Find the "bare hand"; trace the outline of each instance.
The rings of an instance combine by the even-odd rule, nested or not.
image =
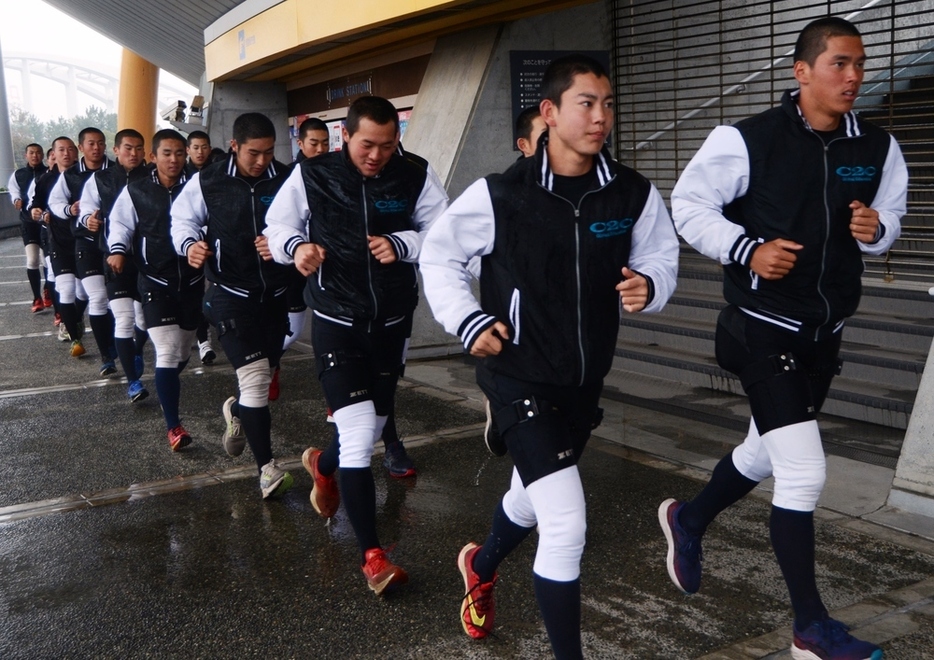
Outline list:
[[[95,210],[94,213],[89,216],[87,222],[87,227],[91,232],[96,232],[101,228],[102,223],[99,216],[99,210]]]
[[[389,264],[396,261],[397,257],[389,239],[383,236],[368,236],[369,248],[374,257],[382,264]]]
[[[73,217],[77,217],[80,212],[80,202],[76,200],[69,208],[69,214]]]
[[[788,274],[793,267],[797,258],[795,252],[803,248],[803,246],[793,241],[782,239],[775,239],[761,244],[754,252],[749,267],[762,278],[768,280],[778,280]]]
[[[17,210],[21,210],[23,206],[23,200],[19,199],[14,200],[14,205]]]
[[[43,223],[47,225],[50,224],[51,220],[51,215],[50,213],[46,211],[47,212],[42,212],[41,215],[40,219]]]
[[[293,255],[293,259],[296,267],[301,273],[307,277],[315,273],[326,257],[326,252],[324,248],[314,243],[303,243],[298,246]]]
[[[33,220],[36,221],[43,221],[43,210],[40,208],[33,208],[30,213]]]
[[[879,215],[877,211],[864,205],[862,202],[855,200],[849,206],[853,211],[849,227],[853,237],[859,241],[866,243],[871,243],[875,240],[879,225]]]
[[[111,254],[106,259],[107,263],[110,267],[113,272],[119,274],[123,272],[125,261],[125,256],[122,254]]]
[[[503,348],[503,341],[509,339],[509,334],[507,326],[504,323],[497,321],[479,335],[471,347],[470,354],[476,357],[485,357],[499,354]]]
[[[624,310],[631,313],[640,311],[645,308],[648,301],[648,284],[645,277],[634,272],[627,267],[623,267],[622,271],[623,279],[615,288],[619,291],[622,304]]]
[[[202,240],[191,245],[188,249],[187,254],[188,264],[195,268],[201,268],[207,258],[215,254],[210,249],[207,243]]]
[[[268,246],[268,239],[263,235],[261,235],[256,237],[254,244],[258,253],[264,261],[271,261],[273,257],[271,251]]]

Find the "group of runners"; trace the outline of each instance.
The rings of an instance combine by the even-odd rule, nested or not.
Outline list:
[[[605,144],[613,125],[613,87],[603,66],[582,54],[555,59],[544,74],[540,106],[519,119],[521,158],[503,173],[480,178],[451,203],[430,164],[400,146],[398,110],[380,97],[361,97],[349,107],[340,151],[329,151],[327,126],[310,119],[299,130],[300,157],[292,166],[275,161],[276,128],[264,114],[246,113],[235,121],[229,150],[208,164],[206,136],[160,129],[152,138],[146,163],[143,137],[131,129],[117,132],[114,163],[105,158],[101,131],[85,129],[77,141],[59,137],[51,148],[54,170],[42,173],[41,147],[27,147],[28,166],[14,174],[21,207],[34,312],[51,299],[72,342],[71,355],[83,354],[81,319],[85,309],[102,359],[101,376],[114,372],[118,358],[134,401],[143,396],[141,349],[147,333],[155,348],[154,382],[173,451],[192,442],[179,417],[180,373],[189,360],[199,326],[206,316],[237,376],[238,394],[222,402],[224,450],[236,457],[248,444],[257,462],[263,498],[281,496],[294,482],[272,457],[270,399],[277,397],[279,357],[300,332],[309,307],[315,365],[336,430],[327,446],[306,449],[302,462],[312,478],[311,505],[327,519],[343,504],[359,544],[360,566],[369,588],[378,594],[408,582],[408,572],[391,561],[376,535],[377,510],[371,456],[380,437],[386,444],[386,466],[395,477],[416,472],[393,428],[393,406],[418,300],[418,270],[434,317],[478,360],[477,381],[487,401],[486,445],[496,455],[508,453],[514,464],[511,482],[495,511],[486,540],[465,545],[455,559],[465,585],[459,620],[465,632],[476,640],[490,635],[494,622],[494,589],[499,564],[537,528],[538,544],[533,567],[534,593],[556,658],[582,658],[580,562],[586,541],[585,500],[578,463],[592,430],[601,423],[600,394],[612,362],[621,314],[660,311],[676,288],[679,237],[723,265],[725,307],[717,322],[716,354],[719,365],[741,378],[752,412],[748,436],[715,469],[709,483],[690,501],[665,500],[659,508],[670,579],[686,595],[700,590],[703,534],[716,516],[767,477],[775,478],[769,533],[794,609],[792,656],[798,659],[881,659],[878,646],[855,638],[827,612],[816,587],[813,513],[825,478],[825,465],[816,418],[838,366],[842,327],[859,302],[862,253],[881,254],[898,238],[906,198],[907,170],[896,140],[852,113],[866,61],[860,33],[845,19],[812,21],[799,35],[794,57],[796,88],[785,93],[779,106],[736,124],[715,129],[679,178],[671,197],[672,216],[652,182],[612,158]],[[40,292],[38,244],[46,235],[50,295]]]

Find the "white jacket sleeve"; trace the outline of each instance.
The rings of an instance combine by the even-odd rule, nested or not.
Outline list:
[[[413,214],[413,218],[418,229],[396,232],[387,235],[399,260],[404,262],[418,263],[421,247],[426,233],[435,221],[447,207],[448,197],[438,176],[429,164],[425,183],[419,197]]]
[[[311,215],[300,166],[295,166],[292,172],[280,188],[267,211],[264,233],[268,240],[268,245],[275,261],[282,264],[292,264],[294,252],[300,244],[309,242],[309,230],[308,225]]]
[[[738,130],[730,126],[718,126],[711,133],[682,173],[671,194],[672,215],[677,232],[693,247],[703,254],[724,264],[735,262],[747,265],[757,240],[746,237],[742,227],[728,220],[722,213],[724,206],[746,193],[749,183],[749,165],[748,150]]]
[[[73,217],[70,212],[71,201],[70,200],[70,194],[66,182],[64,173],[61,173],[55,185],[49,194],[47,210],[54,215],[63,219],[69,219]]]
[[[880,184],[874,199],[870,202],[860,200],[879,213],[880,227],[875,241],[869,244],[858,241],[861,250],[867,254],[878,255],[887,251],[899,236],[901,231],[901,218],[906,214],[908,174],[907,167],[902,152],[895,138],[890,136],[890,147],[883,168]]]
[[[471,289],[471,275],[467,266],[472,258],[489,254],[493,249],[495,234],[494,212],[486,179],[480,179],[465,190],[432,225],[423,243],[419,262],[424,284],[424,292],[435,318],[448,332],[459,336],[468,350],[480,333],[498,320],[483,312]]]
[[[27,200],[24,198],[14,172],[10,177],[7,186],[10,196],[11,203],[15,203],[17,199],[24,199],[24,209]]]
[[[114,254],[131,254],[138,221],[138,215],[127,188],[124,188],[118,197],[111,212],[107,239],[110,252]]]
[[[202,229],[208,222],[208,210],[202,192],[199,173],[196,173],[185,185],[172,205],[171,210],[171,223],[170,230],[173,246],[180,256],[187,256],[187,252],[190,246],[202,239]]]
[[[94,212],[100,209],[101,199],[97,182],[96,175],[92,175],[87,181],[83,188],[79,203],[80,213],[79,223],[86,228],[88,219]]]
[[[653,185],[648,199],[641,215],[634,226],[628,267],[649,279],[650,295],[647,305],[641,312],[650,313],[661,311],[675,290],[678,270],[679,243],[671,220],[660,193]]]

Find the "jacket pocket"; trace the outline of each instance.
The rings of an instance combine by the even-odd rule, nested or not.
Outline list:
[[[145,265],[149,263],[147,251],[147,239],[143,236],[141,239],[141,253],[142,260]]]
[[[215,239],[215,251],[216,269],[218,273],[222,272],[221,261],[221,244],[220,239]]]
[[[316,275],[317,275],[317,279],[318,285],[321,290],[325,290],[323,283],[323,262],[318,267]]]
[[[513,327],[513,335],[512,342],[514,345],[518,345],[520,341],[521,326],[520,323],[520,292],[517,288],[513,290],[510,304],[509,313],[509,320]]]

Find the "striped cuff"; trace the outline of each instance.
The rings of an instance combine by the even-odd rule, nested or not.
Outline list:
[[[462,339],[465,349],[469,351],[479,335],[494,324],[497,318],[486,314],[481,311],[475,311],[466,318],[461,324],[457,333]]]
[[[181,247],[181,256],[187,256],[187,251],[188,253],[189,248],[197,242],[194,238],[186,238]]]
[[[390,242],[398,260],[403,262],[409,254],[409,251],[407,246],[403,240],[393,234],[384,235]]]
[[[730,250],[729,256],[732,261],[742,265],[748,267],[751,261],[754,251],[761,244],[757,241],[744,235],[738,238]]]
[[[647,297],[645,307],[647,307],[651,304],[654,299],[655,295],[655,287],[654,282],[650,276],[644,273],[637,271],[633,270],[634,273],[643,277],[646,281],[648,290],[647,293]]]
[[[126,255],[129,251],[126,245],[121,243],[117,243],[110,246],[110,253],[115,254]]]
[[[298,247],[303,243],[307,242],[303,237],[299,236],[293,236],[286,240],[284,247],[284,250],[290,257],[294,259],[294,254]]]

